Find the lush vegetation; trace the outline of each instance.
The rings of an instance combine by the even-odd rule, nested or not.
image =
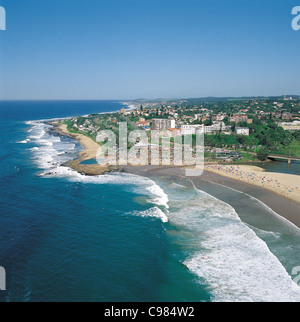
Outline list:
[[[219,133],[212,135],[205,135],[205,145],[210,147],[239,149],[245,151],[253,151],[258,153],[259,159],[265,159],[264,156],[269,154],[286,155],[300,157],[300,131],[292,132],[286,131],[280,127],[271,119],[266,122],[264,122],[254,117],[252,124],[245,124],[241,123],[238,125],[250,128],[250,135],[246,136],[231,134],[233,135],[227,135]]]

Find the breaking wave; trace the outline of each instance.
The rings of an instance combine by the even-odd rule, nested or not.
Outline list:
[[[198,283],[209,285],[209,291],[212,295],[214,301],[300,301],[300,289],[292,280],[290,276],[278,259],[270,250],[265,242],[257,236],[251,228],[241,220],[232,206],[202,191],[192,188],[188,190],[173,186],[165,189],[169,196],[170,213],[169,218],[170,223],[180,228],[180,234],[185,236],[183,248],[188,250],[189,254],[182,262],[185,266],[198,277]]]
[[[38,121],[31,121],[26,123],[32,127],[29,133],[29,138],[35,146],[29,150],[33,153],[33,160],[42,171],[38,175],[42,177],[49,177],[64,178],[72,182],[80,182],[88,184],[105,184],[130,185],[133,191],[140,194],[146,193],[150,202],[157,206],[140,213],[140,217],[155,217],[160,218],[163,222],[167,222],[167,215],[163,212],[167,213],[168,205],[168,197],[160,187],[155,182],[150,179],[132,174],[118,173],[113,173],[96,176],[87,176],[79,173],[63,164],[70,160],[74,159],[77,155],[79,151],[79,145],[74,143],[73,139],[67,138],[63,140],[59,137],[49,132],[52,126]]]

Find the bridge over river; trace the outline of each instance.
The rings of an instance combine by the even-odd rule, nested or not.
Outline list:
[[[275,155],[271,154],[273,155],[268,155],[268,158],[272,160],[287,160],[289,164],[293,161],[300,161],[300,158],[299,157],[287,156],[279,155]]]

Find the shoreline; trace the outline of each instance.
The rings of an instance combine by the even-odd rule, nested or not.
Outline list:
[[[74,170],[84,175],[92,176],[97,175],[101,175],[112,171],[116,171],[118,168],[109,165],[105,166],[100,166],[99,164],[93,165],[89,165],[81,164],[83,161],[91,159],[96,158],[97,152],[99,148],[99,144],[95,142],[90,138],[82,134],[74,133],[69,132],[66,124],[62,124],[57,122],[48,122],[54,127],[53,131],[61,135],[69,137],[74,139],[78,141],[84,148],[84,150],[80,152],[75,160],[69,161],[65,164]]]
[[[198,189],[205,191],[205,186],[209,183],[217,184],[229,189],[235,190],[240,193],[244,193],[256,199],[264,204],[278,215],[289,221],[300,229],[300,203],[292,200],[282,195],[279,195],[268,189],[227,177],[223,176],[222,175],[204,170],[202,176],[196,177],[188,177]],[[146,167],[135,167],[127,166],[124,170],[128,173],[134,174],[151,178],[159,177],[167,180],[170,179],[181,179],[184,175],[184,170],[177,167],[173,167],[165,168],[152,166]],[[222,199],[221,196],[217,196],[218,199]],[[208,193],[213,195],[213,191]]]
[[[222,185],[228,188],[236,190],[240,192],[246,193],[262,202],[274,211],[300,228],[300,176],[288,174],[266,172],[260,167],[248,165],[231,165],[209,164],[205,166],[204,174],[199,177],[189,177],[197,188],[206,181]],[[65,165],[82,174],[91,176],[104,174],[109,172],[120,171],[147,177],[168,177],[173,176],[180,177],[184,176],[185,167],[163,166],[111,166],[89,165],[79,164],[83,161],[95,158],[99,145],[90,138],[82,134],[74,133],[70,133],[67,129],[67,125],[56,122],[49,122],[54,126],[53,130],[61,135],[70,137],[77,140],[85,149],[78,154],[77,159],[67,162]]]
[[[77,140],[84,148],[84,150],[80,152],[77,159],[81,162],[89,159],[96,158],[96,153],[99,146],[98,144],[88,137],[82,134],[72,133],[68,131],[67,126],[66,124],[62,124],[57,122],[51,122],[50,124],[54,126],[54,131],[62,135],[70,137]]]
[[[205,171],[202,180],[212,182],[219,185],[244,193],[260,201],[276,213],[287,220],[295,225],[300,229],[300,204],[298,200],[296,201],[283,195],[277,193],[264,187],[248,183],[207,171]]]

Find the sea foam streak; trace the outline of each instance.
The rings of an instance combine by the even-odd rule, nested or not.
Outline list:
[[[157,207],[153,207],[144,211],[134,211],[129,214],[141,217],[153,217],[161,219],[161,221],[165,223],[168,222],[168,218],[167,215],[159,208]]]
[[[169,218],[171,224],[178,226],[186,237],[186,244],[181,245],[191,253],[183,262],[191,271],[199,277],[199,283],[208,284],[214,301],[300,301],[300,289],[293,281],[277,257],[273,255],[265,242],[258,237],[253,230],[241,221],[238,215],[231,206],[202,191],[196,190],[187,191],[171,186],[165,189],[169,196],[170,213]]]
[[[28,139],[24,140],[17,142],[19,144],[25,144],[31,141],[29,140],[31,139]]]

